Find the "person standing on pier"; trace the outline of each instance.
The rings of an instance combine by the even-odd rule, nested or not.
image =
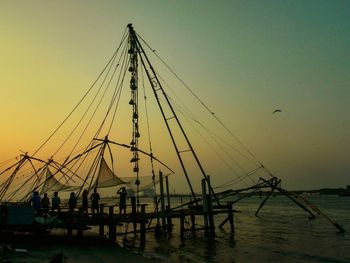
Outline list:
[[[37,215],[40,213],[41,205],[41,199],[38,191],[34,191],[36,192],[33,192],[33,195],[30,201],[30,202],[32,205],[35,211],[36,216]]]
[[[95,209],[97,214],[98,214],[99,210],[99,204],[100,196],[97,192],[97,189],[95,188],[93,193],[91,194],[90,198],[92,202],[92,204],[91,208],[93,216],[95,213]]]
[[[60,207],[61,201],[59,195],[58,197],[58,192],[54,192],[54,196],[53,196],[51,201],[52,207],[52,212],[53,214],[56,209],[59,213],[60,211]]]
[[[68,201],[69,208],[69,212],[72,214],[74,213],[74,209],[76,208],[77,203],[77,199],[74,192],[71,192],[70,197]]]
[[[126,187],[121,187],[117,192],[118,195],[119,193],[119,215],[121,215],[123,210],[123,213],[125,216],[126,212],[126,200],[127,192],[125,188]]]
[[[47,193],[45,193],[43,198],[41,199],[41,203],[42,209],[44,214],[47,214],[50,208],[50,201],[48,197]]]
[[[86,215],[88,214],[88,191],[85,189],[82,194],[82,213]]]

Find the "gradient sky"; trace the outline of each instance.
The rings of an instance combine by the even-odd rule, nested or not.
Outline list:
[[[350,182],[350,167],[349,163],[350,139],[350,1],[114,1],[2,1],[0,3],[0,85],[1,96],[0,113],[0,161],[19,154],[19,150],[30,151],[39,145],[66,115],[93,81],[118,44],[126,25],[131,22],[139,34],[145,38],[157,51],[228,126],[241,141],[278,177],[282,178],[284,186],[290,189],[310,189],[324,187],[343,187]],[[272,110],[282,108],[282,113],[272,115]]]

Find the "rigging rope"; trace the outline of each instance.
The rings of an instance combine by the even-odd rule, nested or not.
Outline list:
[[[237,173],[226,160],[214,147],[214,146],[209,143],[209,142],[203,135],[190,121],[190,119],[186,118],[186,116],[182,111],[178,109],[178,110],[185,118],[191,126],[201,137],[204,141],[216,154],[225,164],[237,177],[238,175]],[[247,173],[246,172],[243,167],[241,167],[237,161],[232,157],[216,139],[212,136],[211,136],[214,141],[225,154],[245,173]],[[252,181],[254,184],[254,180],[253,179],[249,177]],[[176,107],[176,102],[175,105]]]
[[[151,135],[150,130],[149,119],[147,103],[147,98],[145,86],[144,77],[144,70],[145,69],[141,68],[141,74],[142,84],[144,96],[144,100],[146,117],[147,123],[146,121],[147,127],[148,140],[150,152],[150,158],[152,174],[153,187],[154,193],[154,199],[155,211],[158,212],[158,204],[157,200],[158,198],[156,188],[155,176],[154,165],[152,155],[153,157],[153,152],[151,140]],[[159,225],[159,218],[157,215],[157,222]]]
[[[235,151],[243,157],[254,164],[256,164],[256,162],[252,160],[232,145],[228,143],[223,139],[217,135],[199,121],[185,104],[176,94],[165,81],[158,73],[157,74],[164,83],[165,85],[174,95],[180,102],[182,105],[177,104],[175,100],[171,100],[173,99],[167,95],[168,99],[172,101],[175,105],[176,106],[178,106],[177,109],[189,122],[193,128],[195,128],[194,127],[189,120],[192,120],[203,128],[215,142],[223,151],[226,155],[230,157],[232,161],[234,161],[237,166],[245,173],[247,172],[243,169],[243,168],[224,148],[214,137],[215,137],[221,140],[227,145],[229,146]],[[213,149],[215,153],[219,156],[218,152],[214,149],[213,148],[200,132],[196,129],[196,130],[201,136],[206,143]],[[254,183],[254,181],[249,175],[250,180]],[[183,112],[182,107],[183,105],[184,110]],[[229,170],[232,170],[231,166]],[[184,112],[187,111],[187,114]]]
[[[252,156],[259,165],[263,165],[262,164],[254,154],[241,142],[238,138],[223,122],[219,117],[217,117],[215,113],[199,98],[196,94],[175,72],[150,46],[142,37],[137,34],[137,35],[153,53],[168,69],[183,85],[193,96],[218,122],[241,146]]]
[[[69,118],[83,101],[87,96],[93,88],[99,79],[105,71],[108,66],[111,62],[114,56],[119,50],[119,48],[123,41],[126,36],[126,28],[123,34],[122,40],[119,46],[110,59],[97,78],[93,83],[88,90],[84,95],[79,101],[73,109],[67,116],[60,124],[52,133],[39,147],[34,153],[33,156],[39,152],[42,148],[56,133],[63,125]]]

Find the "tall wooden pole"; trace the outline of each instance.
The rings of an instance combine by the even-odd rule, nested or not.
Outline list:
[[[201,182],[202,184],[202,195],[203,205],[202,209],[203,213],[203,218],[205,229],[205,233],[207,236],[208,232],[208,209],[207,205],[206,190],[206,180],[204,179],[203,178]]]
[[[164,230],[166,226],[165,211],[165,206],[164,193],[163,176],[162,172],[160,170],[159,173],[159,178],[160,192],[161,206],[162,222],[162,226],[163,230]]]

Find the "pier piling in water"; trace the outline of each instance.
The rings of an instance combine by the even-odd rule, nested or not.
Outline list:
[[[145,248],[146,240],[146,221],[145,208],[145,204],[141,205],[141,215],[140,232],[141,232],[140,239],[140,248],[143,249]]]
[[[202,184],[202,198],[203,202],[202,207],[203,219],[204,223],[205,233],[207,236],[208,232],[208,210],[207,206],[206,189],[206,180],[204,179],[203,178],[201,182]]]
[[[104,224],[102,221],[99,226],[99,236],[102,237],[104,236]],[[104,206],[102,203],[100,206],[100,217],[102,217],[104,213]]]
[[[228,202],[228,215],[230,226],[230,230],[231,236],[233,236],[235,232],[234,225],[233,209],[233,205],[232,202]]]
[[[111,241],[115,241],[116,237],[116,226],[114,220],[114,206],[109,206],[109,240]]]

